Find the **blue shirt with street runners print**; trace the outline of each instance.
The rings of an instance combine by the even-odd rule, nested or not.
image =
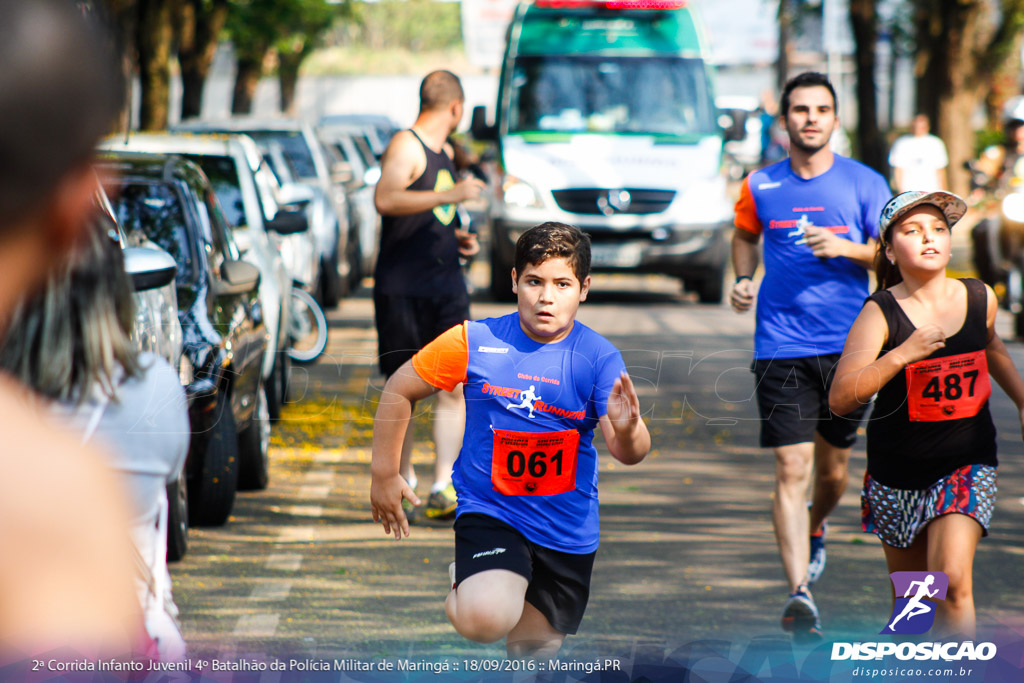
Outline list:
[[[467,322],[450,329],[421,350],[411,361],[418,375],[431,385],[448,391],[463,381],[467,416],[462,449],[454,467],[453,480],[458,496],[457,514],[482,513],[510,524],[533,543],[562,552],[583,554],[595,551],[599,543],[597,452],[593,444],[594,429],[607,410],[607,399],[625,366],[619,351],[606,339],[577,320],[566,338],[550,344],[533,341],[522,330],[517,312],[503,317]]]
[[[864,244],[870,239],[878,239],[878,222],[882,209],[892,194],[882,175],[856,161],[835,154],[831,169],[809,180],[795,175],[788,158],[753,173],[744,180],[735,210],[735,227],[763,237],[764,277],[758,292],[754,356],[758,359],[808,357],[842,352],[848,332],[868,295],[868,273],[864,267],[842,257],[827,259],[815,257],[805,240],[804,229],[809,226],[827,228],[841,238]]]

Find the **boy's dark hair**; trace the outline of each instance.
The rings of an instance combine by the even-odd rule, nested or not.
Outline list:
[[[0,135],[0,235],[46,199],[70,170],[88,160],[99,138],[111,131],[116,122],[124,94],[121,66],[115,54],[114,42],[98,19],[71,0],[0,0]]]
[[[826,75],[819,72],[804,72],[792,78],[785,84],[781,98],[780,109],[780,115],[784,117],[788,114],[788,110],[790,105],[790,96],[793,90],[797,88],[808,87],[823,87],[827,88],[831,95],[833,100],[833,111],[838,114],[838,102],[835,90],[833,85]]]
[[[514,267],[519,278],[527,265],[538,265],[552,258],[564,258],[581,284],[589,274],[591,265],[591,244],[590,237],[577,227],[561,223],[549,221],[529,229],[520,236],[516,244]]]
[[[428,74],[421,82],[420,91],[420,111],[428,111],[447,107],[452,101],[464,101],[464,92],[458,77],[450,71],[444,70],[438,70]]]

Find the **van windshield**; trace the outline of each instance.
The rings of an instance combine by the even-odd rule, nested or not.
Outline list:
[[[569,56],[522,56],[516,59],[511,80],[509,133],[540,131],[638,133],[678,136],[709,135],[717,132],[709,85],[702,60],[673,57],[620,57],[573,55]]]

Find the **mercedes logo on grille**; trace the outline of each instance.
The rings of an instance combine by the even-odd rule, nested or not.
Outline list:
[[[597,202],[598,207],[603,215],[610,216],[616,213],[624,213],[629,210],[631,203],[631,196],[629,192],[625,190],[609,190],[607,194],[603,194],[598,197]]]

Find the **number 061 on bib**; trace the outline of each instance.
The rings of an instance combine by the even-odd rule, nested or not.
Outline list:
[[[555,495],[576,489],[576,472],[578,448],[580,435],[576,429],[554,432],[522,432],[494,429],[491,480],[495,490],[505,495],[515,496],[536,495]]]

